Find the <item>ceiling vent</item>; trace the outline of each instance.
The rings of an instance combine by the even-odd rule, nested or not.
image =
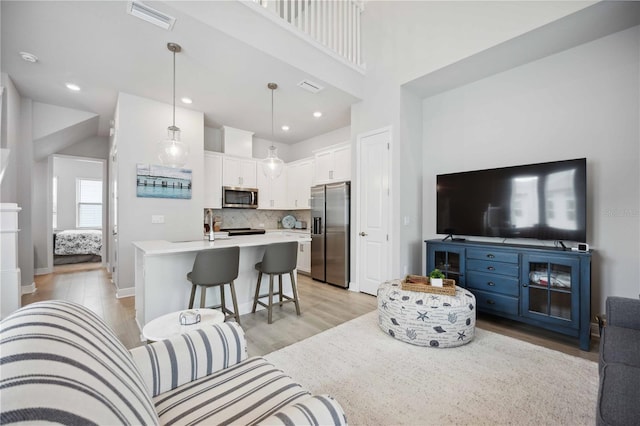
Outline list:
[[[314,94],[319,92],[323,90],[325,88],[319,84],[312,81],[306,79],[296,84],[300,87]]]
[[[127,3],[127,13],[160,27],[167,30],[172,30],[176,20],[177,19],[150,7],[138,1],[131,1]]]

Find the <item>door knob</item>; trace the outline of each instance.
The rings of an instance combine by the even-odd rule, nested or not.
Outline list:
[[[360,232],[359,235],[362,236],[367,236],[368,234],[364,232]]]

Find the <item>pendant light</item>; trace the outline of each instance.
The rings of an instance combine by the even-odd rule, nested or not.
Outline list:
[[[274,91],[279,86],[275,83],[268,83],[267,87],[271,90],[271,134],[272,144],[268,149],[268,154],[266,158],[261,161],[264,174],[269,178],[274,179],[280,176],[283,170],[284,164],[283,160],[277,157],[277,148],[273,145],[274,133]]]
[[[175,43],[168,43],[166,48],[173,53],[173,124],[168,127],[168,131],[167,138],[159,142],[157,147],[159,159],[163,165],[176,168],[185,166],[189,152],[188,145],[180,141],[180,130],[175,124],[175,54],[181,52],[181,46]]]

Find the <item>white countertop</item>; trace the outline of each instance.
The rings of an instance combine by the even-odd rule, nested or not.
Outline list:
[[[206,249],[229,247],[233,246],[246,247],[262,246],[274,243],[291,241],[306,242],[312,241],[308,233],[295,232],[291,233],[290,230],[276,230],[281,232],[268,232],[264,234],[240,236],[227,237],[223,239],[219,238],[212,242],[205,240],[199,240],[179,242],[173,242],[162,240],[134,241],[132,244],[146,255],[158,255],[198,251]]]

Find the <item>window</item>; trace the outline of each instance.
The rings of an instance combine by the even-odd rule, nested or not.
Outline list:
[[[77,228],[102,228],[102,180],[86,179],[81,178],[76,180],[76,184],[77,224]]]
[[[54,175],[52,185],[52,223],[53,229],[57,229],[58,207],[57,209],[58,199],[58,177]]]

